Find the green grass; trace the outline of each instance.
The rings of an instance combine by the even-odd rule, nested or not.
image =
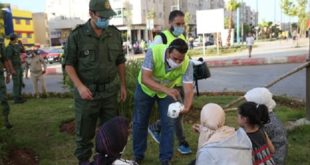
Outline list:
[[[15,127],[11,130],[0,130],[0,156],[2,157],[6,154],[7,150],[13,147],[22,148],[29,148],[35,151],[38,156],[40,161],[40,165],[76,165],[77,161],[73,155],[75,145],[74,136],[64,133],[59,132],[59,127],[62,122],[74,118],[73,100],[69,98],[49,98],[47,99],[29,99],[24,105],[17,105],[11,104],[11,113],[10,117]],[[195,158],[195,152],[197,149],[198,134],[193,133],[191,129],[191,124],[199,122],[199,113],[202,106],[210,101],[224,105],[239,96],[201,96],[194,99],[194,108],[191,114],[185,117],[186,121],[184,125],[187,138],[191,146],[194,153],[186,156],[178,154],[175,146],[175,154],[171,164],[181,165],[185,165]],[[293,131],[289,132],[289,143],[288,164],[310,164],[308,158],[310,155],[310,126],[303,126]],[[291,108],[280,104],[275,110],[282,121],[294,120],[304,116],[304,107]],[[145,159],[144,164],[149,165],[159,165],[158,154],[159,146],[148,136],[148,146]],[[236,123],[236,112],[232,111],[227,113],[226,120],[227,125],[238,127]],[[131,135],[123,158],[132,159],[132,141]],[[132,111],[127,109],[127,113]]]
[[[240,52],[247,49],[248,48],[244,45],[237,46],[239,45],[235,46],[233,46],[229,48],[224,48],[224,47],[219,49],[219,53],[223,55],[224,54],[228,54],[238,52]],[[203,48],[198,48],[200,49],[192,49],[188,51],[188,55],[192,57],[197,56],[201,56],[203,53]],[[210,47],[206,48],[206,55],[209,56],[215,56],[219,55],[217,53],[217,48],[215,47],[208,48]],[[254,47],[256,47],[255,45]]]

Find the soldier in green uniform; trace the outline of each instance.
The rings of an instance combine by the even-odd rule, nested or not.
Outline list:
[[[66,46],[65,63],[65,69],[75,86],[74,95],[75,104],[76,134],[76,142],[77,146],[75,151],[75,155],[78,159],[80,164],[88,164],[88,161],[92,154],[93,143],[91,142],[95,135],[95,131],[98,117],[100,125],[106,121],[117,115],[117,96],[120,89],[120,101],[124,102],[126,98],[125,67],[125,56],[122,49],[122,40],[120,31],[115,26],[109,26],[109,19],[116,14],[112,9],[108,0],[90,0],[89,7],[90,20],[84,24],[79,26],[71,32]],[[117,78],[118,73],[119,79]]]
[[[12,126],[10,122],[9,123],[9,118],[8,118],[10,110],[10,107],[7,100],[6,89],[5,81],[7,84],[10,80],[9,78],[9,74],[8,63],[5,57],[4,52],[4,47],[3,38],[0,38],[0,75],[0,98],[2,109],[3,119],[4,123],[4,127],[8,129],[12,128]],[[7,75],[6,80],[5,80],[4,73],[4,67],[5,67],[7,71]]]
[[[13,84],[13,91],[14,103],[18,104],[19,103],[23,103],[26,101],[22,98],[22,94],[21,93],[23,81],[22,82],[23,76],[23,71],[21,63],[20,52],[21,54],[21,48],[18,44],[18,37],[16,34],[12,33],[11,35],[10,33],[10,42],[5,51],[6,57],[8,61],[9,67],[12,74]]]

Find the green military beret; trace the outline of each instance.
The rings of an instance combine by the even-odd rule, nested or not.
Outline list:
[[[90,0],[89,7],[89,8],[91,11],[95,11],[98,12],[100,17],[110,18],[111,17],[117,14],[113,11],[109,2],[109,0]]]

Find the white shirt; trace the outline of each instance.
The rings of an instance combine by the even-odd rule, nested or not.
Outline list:
[[[253,36],[250,36],[246,37],[246,43],[248,46],[252,46],[254,43],[254,37]]]

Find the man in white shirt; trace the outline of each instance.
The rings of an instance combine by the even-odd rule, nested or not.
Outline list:
[[[254,38],[251,32],[249,32],[247,37],[246,38],[246,43],[248,47],[249,51],[249,58],[251,58],[252,49],[254,42]]]

